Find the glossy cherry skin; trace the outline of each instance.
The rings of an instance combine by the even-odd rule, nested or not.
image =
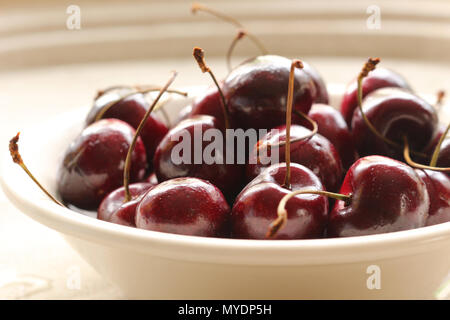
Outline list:
[[[437,166],[440,167],[450,167],[450,139],[448,138],[446,138],[441,145],[441,146],[437,162]]]
[[[159,184],[147,192],[139,204],[136,211],[136,226],[142,229],[187,235],[210,237],[222,237],[227,235],[229,226],[230,210],[229,206],[220,190],[209,182],[200,179],[187,177],[168,180]]]
[[[113,119],[103,119],[85,128],[82,132],[70,145],[66,151],[58,175],[58,190],[63,202],[85,210],[95,210],[106,195],[123,184],[123,173],[126,156],[135,132],[131,126],[121,120]],[[130,176],[131,182],[137,182],[144,178],[147,166],[146,150],[140,137],[132,154]]]
[[[312,138],[291,143],[291,162],[300,164],[306,167],[316,174],[328,191],[335,191],[339,188],[343,173],[343,167],[338,153],[330,141],[319,134],[315,134]],[[271,164],[265,165],[257,160],[257,150],[256,145],[249,159],[249,163],[246,168],[247,179],[251,180],[261,173],[264,169]],[[280,126],[273,129],[259,141],[257,145],[275,144],[279,141],[286,141],[286,126]],[[291,140],[303,137],[310,133],[310,130],[302,126],[296,125],[291,125]],[[279,152],[279,162],[285,162],[285,146],[280,147],[274,147],[267,151],[269,156],[273,152]]]
[[[429,159],[427,160],[430,160],[435,149],[440,139],[444,133],[446,128],[446,126],[440,123],[441,124],[438,124],[437,128],[433,136],[428,144],[422,151],[428,155],[429,155]],[[419,159],[423,162],[424,159]]]
[[[225,121],[220,94],[216,87],[209,87],[203,94],[198,96],[194,101],[192,105],[192,109],[189,116],[202,115],[209,115],[215,117],[222,127],[225,127]]]
[[[137,129],[141,121],[149,107],[149,104],[143,94],[137,93],[126,98],[118,102],[106,111],[102,117],[103,118],[112,118],[119,119],[126,122],[134,128]],[[168,131],[167,126],[160,120],[151,113],[142,130],[140,135],[144,144],[149,162],[149,169],[151,169],[152,161],[155,151],[159,143]],[[87,117],[86,122],[88,125],[94,122],[95,118],[105,105],[120,98],[117,92],[112,91],[100,96],[95,102]]]
[[[303,65],[303,70],[308,73],[311,77],[315,86],[316,90],[316,97],[314,101],[316,103],[324,104],[328,104],[329,102],[329,97],[326,85],[322,77],[319,73],[313,66],[308,63],[304,61],[302,61]]]
[[[102,201],[97,211],[97,217],[98,219],[111,222],[111,217],[114,213],[118,211],[121,206],[125,203],[125,188],[122,186],[108,194]],[[137,182],[129,185],[129,189],[132,199],[136,199],[137,198],[146,192],[151,188],[157,184],[146,182]]]
[[[291,191],[283,186],[286,170],[286,163],[278,163],[267,168],[247,185],[237,197],[232,209],[231,219],[232,237],[247,239],[264,239],[271,223],[277,218],[277,207],[283,197],[293,191],[301,189],[324,190],[322,184],[316,175],[309,169],[301,165],[293,163],[291,165]],[[295,239],[322,238],[326,227],[328,208],[328,199],[323,196],[308,194],[310,195],[298,195],[292,198],[287,202],[286,207],[288,218],[286,225],[275,235],[274,239]]]
[[[145,181],[155,185],[159,183],[155,173],[154,172],[150,174],[145,180]]]
[[[117,224],[136,228],[135,217],[136,219],[136,210],[138,205],[145,194],[141,194],[138,198],[134,199],[122,204],[111,216],[109,222]]]
[[[226,78],[223,85],[223,91],[228,104],[231,120],[233,127],[247,129],[251,128],[258,129],[269,129],[284,124],[286,120],[286,106],[287,92],[291,61],[285,57],[266,55],[268,56],[260,56],[246,62],[235,68]],[[316,89],[310,75],[303,70],[296,68],[295,75],[293,109],[308,113],[316,96]],[[297,117],[293,116],[293,123]]]
[[[211,142],[202,140],[203,134],[210,129],[214,129],[218,130],[222,129],[216,118],[204,115],[197,115],[182,121],[169,131],[169,132],[162,140],[156,151],[154,159],[154,167],[157,178],[159,182],[179,177],[194,177],[207,180],[219,188],[229,199],[237,194],[240,190],[243,183],[242,178],[244,169],[244,165],[230,164],[226,164],[226,144],[224,141],[222,151],[218,150],[216,156],[224,159],[223,163],[214,163],[208,164],[205,160],[203,156],[205,149]],[[175,162],[172,154],[175,147],[185,143],[190,147],[190,156],[187,163],[176,160]],[[196,152],[195,148],[196,140],[199,146],[197,164],[195,157]],[[221,138],[225,137],[222,133]],[[176,154],[180,154],[179,150]],[[187,140],[185,142],[185,135]]]
[[[425,147],[422,151],[428,155],[428,159],[424,159],[422,158],[416,160],[420,162],[428,165],[431,159],[435,149],[446,129],[446,126],[440,124],[429,144]],[[450,140],[448,135],[443,141],[440,147],[438,159],[436,165],[439,167],[450,167]]]
[[[344,168],[348,169],[359,157],[354,145],[353,137],[347,125],[340,112],[331,106],[323,104],[314,104],[309,113],[310,118],[317,122],[318,126],[318,132],[330,141],[339,153]]]
[[[411,88],[405,79],[397,73],[389,69],[382,68],[378,68],[368,74],[367,78],[363,78],[362,87],[363,98],[370,93],[378,89],[388,87],[396,87],[405,89],[412,92]],[[353,79],[347,86],[341,104],[340,110],[349,127],[351,128],[354,111],[358,107],[357,96],[357,80]]]
[[[426,170],[416,169],[416,171],[419,176],[425,184],[427,189],[430,201],[429,214],[426,225],[432,225],[446,222],[450,221],[450,178],[444,173],[436,171],[430,170]]]
[[[425,184],[413,169],[402,162],[381,156],[369,156],[360,159],[349,169],[340,190],[340,194],[351,195],[351,199],[349,203],[340,200],[336,201],[334,207],[329,216],[328,231],[328,237],[340,237],[357,236],[377,234],[411,229],[425,226],[428,216],[430,201]]]
[[[412,150],[420,151],[430,142],[437,127],[437,115],[435,109],[425,101],[419,97],[407,91],[396,88],[383,88],[373,92],[366,97],[363,103],[363,109],[365,114],[374,127],[384,136],[395,142],[403,147],[403,136],[406,135]],[[360,156],[375,155],[382,155],[397,159],[403,159],[403,153],[402,148],[398,148],[392,147],[369,130],[362,117],[361,112],[357,108],[352,121],[352,133],[357,150]]]

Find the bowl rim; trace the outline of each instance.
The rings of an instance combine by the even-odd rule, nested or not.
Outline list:
[[[21,192],[21,183],[33,183],[19,167],[12,162],[9,153],[4,155],[0,173],[0,184],[7,198],[20,210],[33,219],[69,237],[75,237],[99,244],[174,259],[203,262],[254,265],[291,265],[345,263],[385,259],[425,252],[444,246],[450,247],[450,222],[409,230],[381,234],[340,238],[309,239],[301,240],[260,240],[213,238],[183,235],[136,229],[99,220],[59,206],[43,196],[39,198],[29,197]],[[84,107],[68,112],[64,112],[40,124],[31,127],[23,131],[27,136],[37,137],[40,128],[49,126],[63,117],[74,119],[74,115],[86,110]],[[41,193],[36,186],[33,192]]]

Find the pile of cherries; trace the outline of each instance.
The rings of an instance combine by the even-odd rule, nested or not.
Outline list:
[[[141,229],[188,235],[248,239],[300,239],[367,235],[411,229],[450,221],[450,139],[445,139],[448,128],[439,124],[436,108],[415,94],[404,78],[392,70],[375,67],[380,59],[369,59],[356,79],[347,86],[339,111],[330,106],[326,85],[316,69],[304,62],[266,54],[248,60],[231,70],[222,81],[218,81],[206,63],[202,49],[194,48],[194,57],[202,71],[210,75],[215,85],[196,98],[192,104],[181,111],[178,123],[170,127],[152,113],[164,92],[184,94],[178,91],[168,89],[175,78],[175,72],[164,87],[112,87],[99,92],[87,117],[85,128],[67,149],[58,173],[58,192],[61,203],[42,188],[59,205],[86,210],[96,210],[98,219]],[[196,153],[205,151],[209,143],[202,140],[198,147],[191,140],[192,158],[188,163],[177,163],[171,158],[174,150],[187,131],[194,138],[196,130],[204,133],[209,129],[218,129],[225,134],[226,129],[269,129],[248,152],[249,144],[233,149],[224,141],[223,154],[214,155],[225,160],[228,152],[244,156],[245,161],[207,163],[194,160]],[[14,160],[30,174],[18,152],[18,135],[10,141],[10,150]],[[279,163],[262,164],[260,157],[262,151],[279,153]],[[228,60],[237,41],[245,36],[262,46],[252,35],[240,30],[228,53]],[[150,105],[146,95],[153,90],[160,92]],[[196,4],[194,11],[212,11]]]

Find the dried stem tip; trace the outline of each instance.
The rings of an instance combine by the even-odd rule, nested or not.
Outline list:
[[[367,62],[365,64],[358,77],[360,79],[365,78],[369,73],[369,72],[374,70],[376,66],[380,61],[380,59],[378,58],[369,58]]]
[[[10,152],[13,162],[19,165],[35,183],[49,198],[57,204],[63,207],[64,207],[64,205],[50,194],[39,182],[33,175],[29,170],[23,161],[21,156],[19,152],[18,144],[20,133],[19,131],[16,136],[11,139],[9,143],[9,148]]]
[[[198,64],[200,68],[203,73],[210,72],[210,70],[208,66],[206,64],[204,57],[204,51],[203,49],[198,47],[194,47],[193,51],[193,55]]]
[[[244,30],[238,30],[238,32],[236,36],[236,39],[239,40],[243,38],[243,37],[247,35],[247,32]]]
[[[19,164],[23,163],[23,161],[19,152],[18,145],[19,138],[20,134],[20,131],[16,136],[11,139],[9,143],[9,148],[12,159],[14,163]]]
[[[443,90],[439,90],[437,93],[437,98],[436,105],[441,105],[445,96],[445,91]]]
[[[192,3],[191,8],[191,12],[194,14],[198,13],[196,12],[202,9],[204,7],[201,4],[197,3],[193,2],[195,3]]]
[[[298,68],[302,69],[304,67],[302,62],[300,61],[302,60],[295,59],[292,61],[292,65],[296,68]]]

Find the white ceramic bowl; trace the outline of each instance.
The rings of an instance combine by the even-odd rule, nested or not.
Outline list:
[[[450,269],[450,222],[413,230],[368,236],[337,239],[274,241],[240,240],[194,237],[134,229],[94,219],[58,206],[46,198],[21,169],[6,156],[3,163],[1,183],[7,197],[23,212],[37,221],[61,233],[80,255],[100,273],[118,285],[128,298],[173,299],[321,299],[435,298],[437,290]],[[21,133],[20,152],[30,168],[48,189],[55,193],[57,167],[65,150],[72,138],[79,133],[87,112],[86,108],[66,113]],[[367,284],[373,265],[379,267],[381,289],[369,289]],[[179,109],[186,101],[176,100],[171,108]],[[332,99],[336,101],[336,88],[330,88],[333,93]]]

